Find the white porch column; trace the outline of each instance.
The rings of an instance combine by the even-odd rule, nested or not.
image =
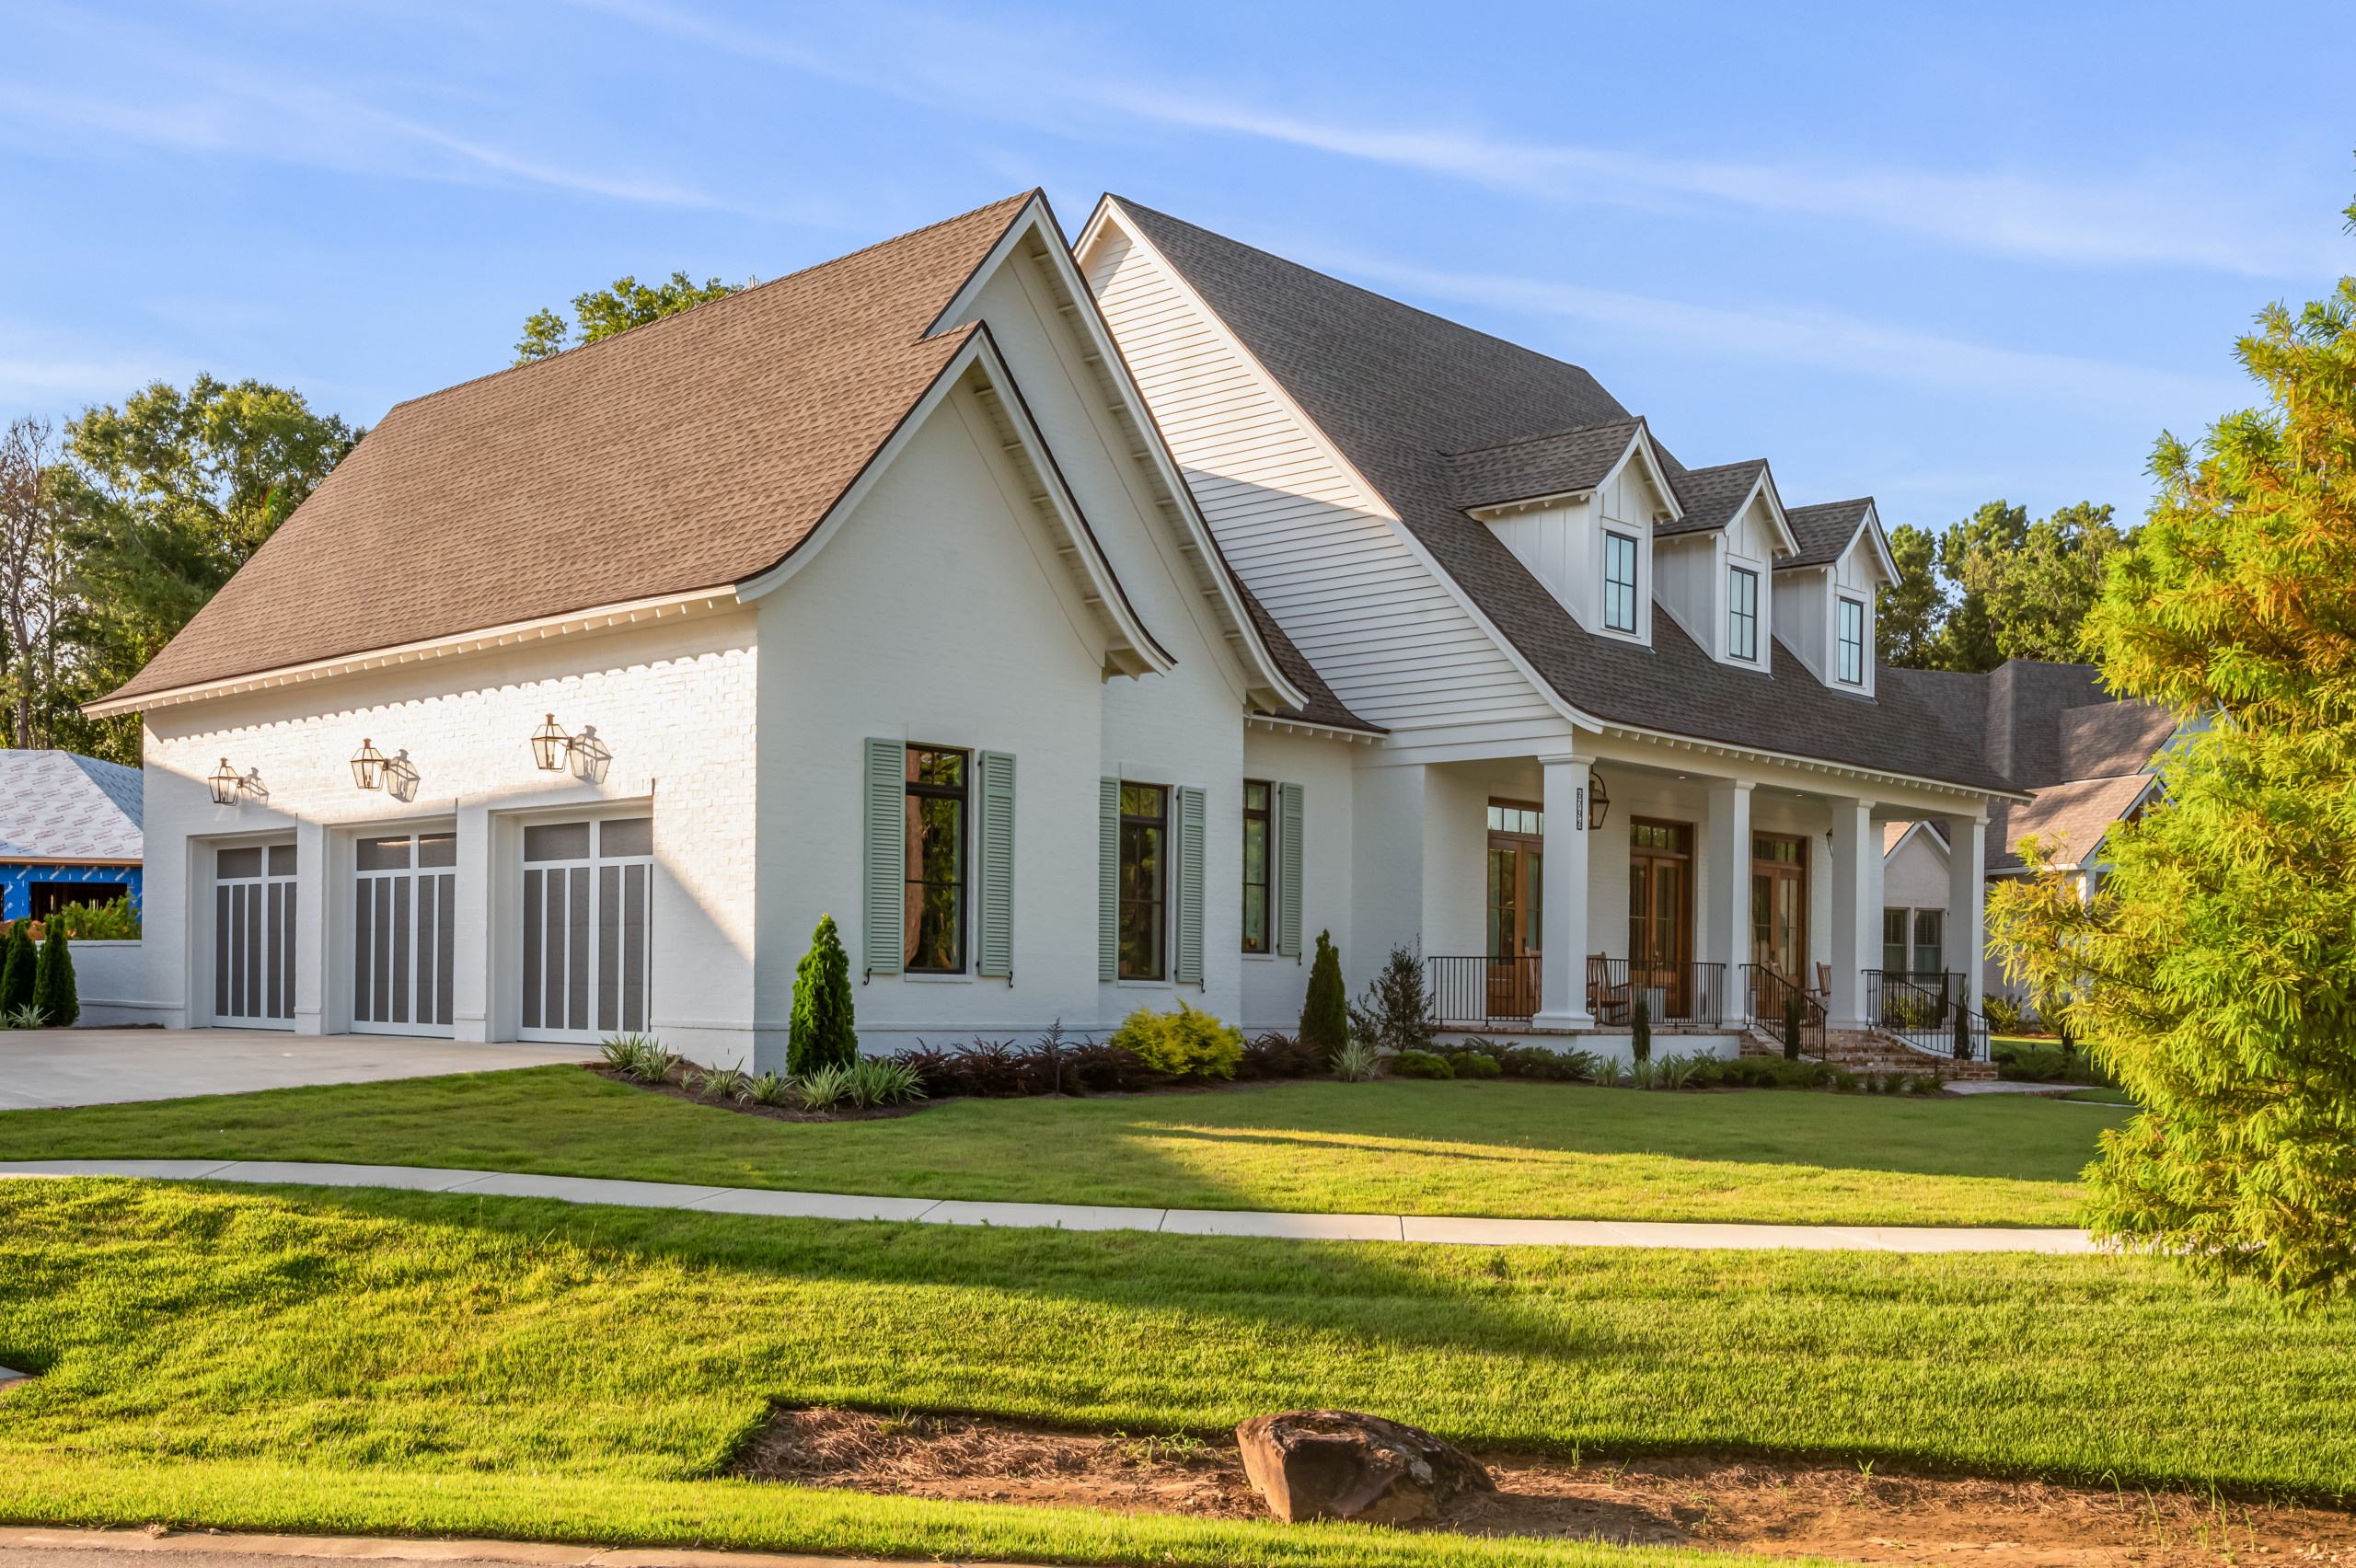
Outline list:
[[[1949,884],[1945,949],[1946,964],[1964,974],[1962,1001],[1968,1006],[1977,1006],[1985,991],[1985,852],[1986,823],[1981,819],[1950,818],[1946,820],[1949,841]]]
[[[1545,829],[1542,882],[1542,905],[1541,1009],[1532,1021],[1541,1028],[1592,1028],[1594,1023],[1586,995],[1587,958],[1590,951],[1588,925],[1588,794],[1591,757],[1576,755],[1542,755]]]
[[[1873,801],[1836,797],[1832,800],[1831,981],[1828,1019],[1832,1027],[1854,1029],[1867,1026],[1864,970],[1880,967],[1882,880],[1881,836],[1872,818]]]
[[[1715,784],[1709,791],[1706,836],[1707,905],[1702,919],[1703,959],[1726,965],[1724,998],[1728,1007],[1735,1005],[1741,964],[1750,961],[1750,812],[1752,782],[1738,779]]]

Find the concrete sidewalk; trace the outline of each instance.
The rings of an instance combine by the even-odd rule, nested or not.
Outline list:
[[[441,1038],[361,1034],[302,1037],[286,1031],[226,1030],[92,1029],[0,1031],[0,1110],[63,1107],[164,1100],[315,1085],[352,1083],[490,1071],[582,1061],[596,1055],[595,1046],[469,1043]]]
[[[0,1178],[94,1176],[405,1189],[758,1216],[1086,1230],[1130,1229],[1170,1234],[1506,1246],[1590,1246],[1710,1250],[1783,1249],[1928,1253],[1984,1252],[2085,1253],[2100,1250],[2080,1230],[1842,1227],[1202,1211],[865,1196],[423,1168],[294,1162],[116,1159],[0,1162]]]

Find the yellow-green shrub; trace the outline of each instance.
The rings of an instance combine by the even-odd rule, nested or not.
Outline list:
[[[1241,1031],[1180,1000],[1175,1012],[1162,1015],[1142,1006],[1129,1015],[1110,1043],[1133,1052],[1151,1068],[1161,1073],[1233,1078],[1245,1043]]]

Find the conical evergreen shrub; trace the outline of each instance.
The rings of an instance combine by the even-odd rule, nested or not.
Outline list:
[[[1632,1053],[1634,1060],[1640,1063],[1649,1061],[1652,1035],[1652,1022],[1649,1010],[1648,997],[1640,988],[1635,1000],[1632,1026]]]
[[[1785,993],[1784,1054],[1787,1060],[1800,1059],[1804,1007],[1800,994],[1795,990],[1787,989]]]
[[[78,1020],[79,1009],[75,979],[63,921],[52,918],[46,923],[46,940],[41,948],[36,968],[32,1005],[40,1010],[48,1027],[69,1028]]]
[[[1330,940],[1330,931],[1320,931],[1299,1032],[1300,1043],[1306,1048],[1329,1058],[1347,1043],[1349,1036],[1347,1001],[1336,948]]]
[[[788,1073],[797,1078],[825,1066],[850,1066],[859,1057],[848,956],[831,916],[823,914],[814,931],[812,946],[798,967],[790,1024]]]
[[[5,943],[0,943],[0,1017],[6,1017],[33,1002],[38,954],[29,936],[30,919],[25,918],[9,923]]]

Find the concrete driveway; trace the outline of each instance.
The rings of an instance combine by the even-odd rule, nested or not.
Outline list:
[[[302,1036],[271,1031],[141,1029],[0,1031],[0,1110],[151,1101],[311,1085],[362,1082],[507,1069],[594,1059],[595,1045],[480,1044],[430,1038],[374,1035]]]

